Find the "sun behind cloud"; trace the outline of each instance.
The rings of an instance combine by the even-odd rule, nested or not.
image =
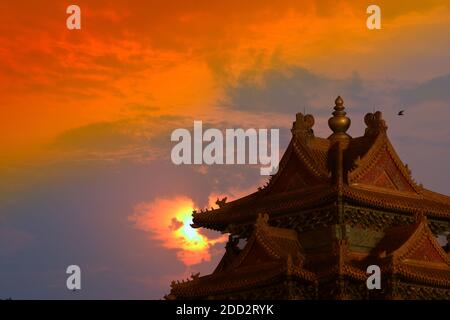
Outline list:
[[[137,228],[150,233],[152,239],[159,241],[163,247],[177,250],[177,255],[178,259],[188,266],[211,260],[211,247],[216,244],[224,242],[228,239],[225,235],[212,239],[200,233],[199,230],[191,227],[194,204],[192,200],[183,196],[171,198],[158,198],[153,201],[141,203],[135,206],[133,215],[129,216],[129,220],[134,222]]]

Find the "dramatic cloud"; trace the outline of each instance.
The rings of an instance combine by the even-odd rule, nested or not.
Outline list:
[[[303,68],[294,66],[279,70],[270,70],[265,73],[259,78],[243,76],[235,86],[231,86],[227,89],[227,93],[230,107],[251,112],[274,112],[294,114],[301,111],[302,113],[306,108],[310,113],[314,107],[314,111],[322,113],[325,111],[329,115],[329,106],[332,105],[333,97],[339,94],[346,98],[347,102],[366,103],[371,103],[374,98],[370,96],[370,92],[361,78],[355,72],[352,78],[344,79],[334,79],[324,76],[315,74]]]
[[[406,89],[399,92],[400,99],[405,103],[409,104],[432,103],[438,101],[450,103],[450,74],[437,77],[430,80],[411,87],[411,88]]]
[[[82,9],[82,31],[72,32],[65,28],[66,4],[47,0],[39,1],[33,0],[25,3],[8,1],[0,4],[0,93],[0,119],[5,119],[0,127],[0,145],[6,154],[1,160],[0,167],[37,157],[36,150],[67,130],[104,122],[112,122],[136,115],[142,110],[126,106],[149,106],[145,111],[157,114],[184,114],[187,109],[191,115],[204,116],[210,112],[211,105],[223,100],[222,91],[229,88],[249,70],[256,76],[272,69],[282,69],[286,66],[301,66],[324,75],[317,78],[299,70],[291,70],[298,79],[297,86],[308,80],[348,92],[347,86],[359,86],[360,79],[343,83],[322,83],[323,78],[331,75],[333,79],[348,78],[355,69],[362,79],[390,76],[394,78],[429,78],[450,69],[440,63],[450,52],[449,37],[444,31],[449,27],[448,3],[444,1],[411,1],[406,5],[389,1],[380,1],[383,17],[383,32],[370,32],[365,27],[367,2],[363,1],[280,1],[276,3],[260,1],[197,2],[175,1],[169,4],[152,1],[93,1],[81,0],[77,3]],[[260,92],[248,89],[246,93],[237,90],[233,96],[247,106],[248,98]],[[289,101],[293,96],[291,90],[297,90],[296,86],[288,85],[284,93]],[[315,98],[313,93],[304,91],[296,97],[310,100]],[[280,102],[281,108],[292,110],[291,102]],[[281,84],[275,72],[273,82]]]
[[[371,32],[365,26],[367,1],[357,0],[333,1],[284,0],[280,1],[137,1],[78,0],[82,13],[82,31],[72,32],[65,29],[66,3],[47,0],[0,2],[0,147],[2,151],[0,162],[0,298],[161,298],[169,289],[170,281],[187,277],[192,272],[210,273],[225,249],[221,235],[211,231],[189,229],[191,209],[215,206],[216,198],[228,197],[228,201],[252,192],[267,180],[259,175],[259,166],[175,166],[170,161],[170,133],[177,128],[192,129],[192,120],[202,120],[206,128],[280,128],[281,154],[290,138],[289,130],[296,113],[305,109],[316,117],[315,134],[327,137],[330,132],[327,125],[335,97],[342,94],[352,123],[350,134],[360,136],[364,130],[363,115],[374,108],[382,110],[389,127],[389,134],[402,159],[409,163],[415,177],[427,187],[450,195],[448,164],[450,160],[449,101],[450,10],[448,1],[381,1],[383,30]],[[76,295],[65,288],[65,268],[70,264],[79,264],[83,272],[83,290]],[[404,117],[396,116],[401,108],[406,110]]]

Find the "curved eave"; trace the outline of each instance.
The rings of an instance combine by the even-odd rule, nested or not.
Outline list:
[[[335,199],[337,192],[336,188],[325,185],[270,196],[266,195],[257,196],[254,194],[246,201],[232,203],[216,210],[205,212],[197,212],[194,216],[192,226],[196,228],[203,227],[219,231],[224,231],[231,224],[235,225],[249,223],[254,223],[259,213],[266,213],[271,216],[295,210],[311,208],[321,204],[329,203]]]
[[[256,193],[235,202],[231,202],[223,207],[212,211],[204,212],[198,212],[194,214],[193,227],[197,228],[202,227],[219,231],[225,231],[230,224],[236,225],[249,223],[253,223],[259,213],[267,213],[272,216],[298,210],[307,209],[330,203],[337,197],[337,193],[336,188],[328,186],[315,187],[284,194],[269,196]],[[435,198],[410,194],[395,193],[389,190],[379,191],[370,190],[344,185],[342,189],[344,198],[363,206],[371,206],[376,208],[408,213],[415,214],[420,212],[425,214],[430,217],[450,219],[450,203],[442,201],[440,202]]]
[[[228,272],[223,272],[219,274],[213,274],[201,277],[195,280],[179,283],[172,284],[171,296],[178,298],[193,297],[202,297],[212,295],[221,295],[251,287],[259,286],[281,280],[287,276],[294,277],[300,280],[312,283],[316,280],[316,274],[298,267],[295,267],[289,270],[286,264],[278,262],[269,262],[251,266]]]
[[[387,266],[381,265],[382,272],[388,274],[394,274],[415,283],[431,285],[446,288],[450,288],[450,267],[444,268],[435,268],[427,266],[421,267],[409,264],[410,263],[404,263],[393,267],[390,265]]]
[[[345,185],[343,188],[343,195],[347,198],[356,202],[362,205],[369,205],[383,209],[391,210],[410,213],[416,213],[421,212],[432,217],[446,218],[450,219],[450,203],[438,202],[430,198],[414,195],[415,194],[408,195],[400,193],[390,192],[390,190],[386,190],[385,192],[381,192],[353,187]]]

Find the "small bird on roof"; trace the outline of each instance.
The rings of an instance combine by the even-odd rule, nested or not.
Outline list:
[[[399,116],[403,116],[405,111],[406,110],[400,110],[398,113]]]

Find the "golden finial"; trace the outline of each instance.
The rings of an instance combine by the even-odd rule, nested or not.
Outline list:
[[[343,108],[340,110],[343,110],[344,109],[343,104],[344,102],[341,96],[338,96],[335,101],[335,108],[337,110],[336,108],[338,107]]]
[[[339,95],[335,101],[335,105],[333,115],[328,121],[329,126],[333,133],[330,137],[337,138],[345,138],[345,139],[350,137],[346,132],[350,126],[351,121],[346,115],[343,99]]]

